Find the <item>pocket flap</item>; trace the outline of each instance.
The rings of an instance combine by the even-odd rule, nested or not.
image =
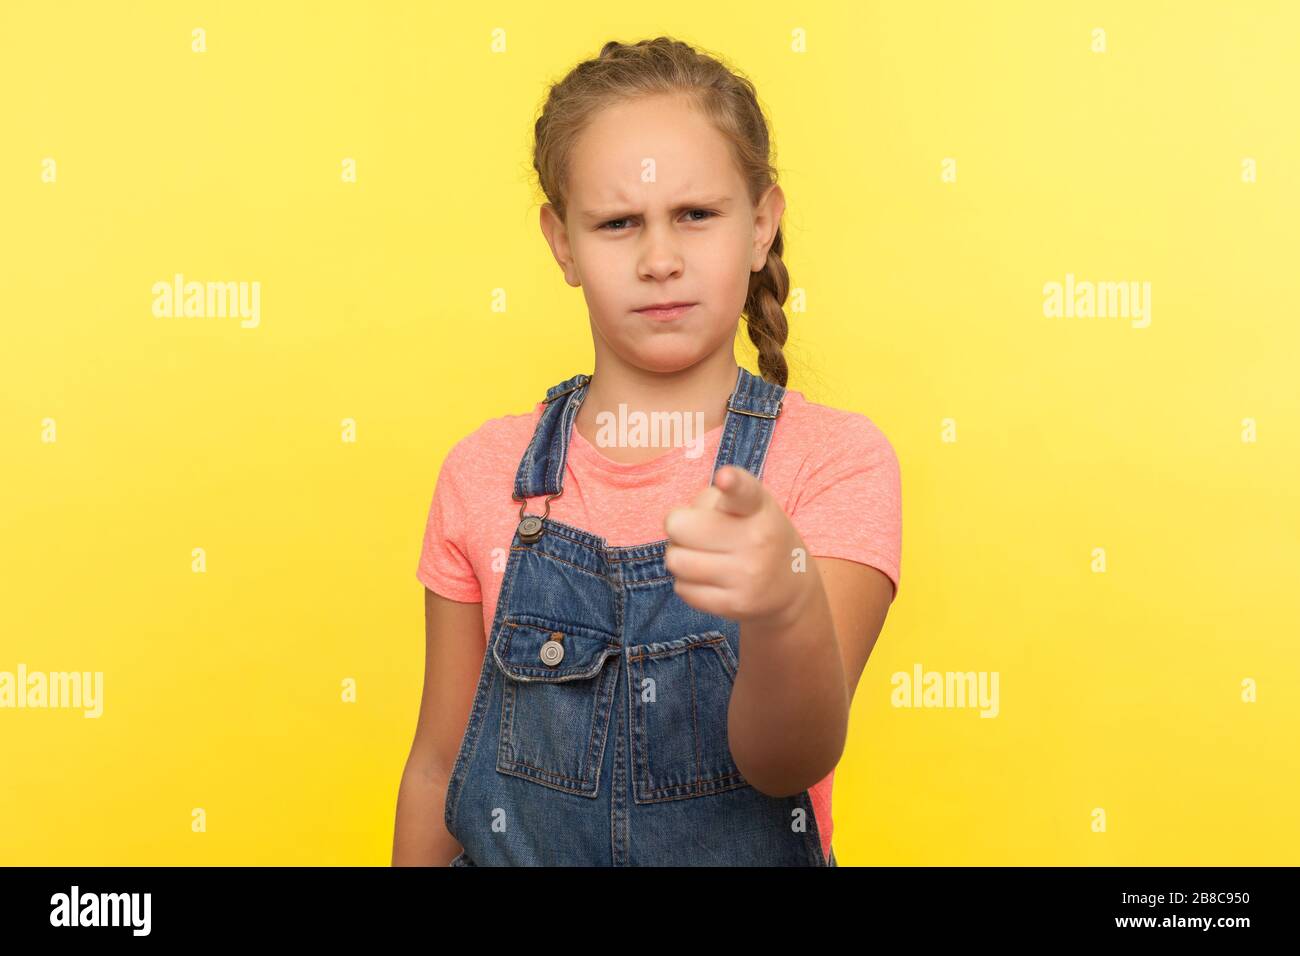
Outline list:
[[[622,650],[614,635],[590,628],[558,622],[535,616],[515,614],[505,617],[493,646],[494,657],[499,667],[511,678],[523,681],[556,682],[592,678],[599,672],[607,657]],[[542,647],[553,639],[559,643],[563,652],[561,659],[554,665],[547,664],[542,654]]]

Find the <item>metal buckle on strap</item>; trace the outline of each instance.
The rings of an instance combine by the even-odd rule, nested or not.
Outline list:
[[[735,407],[729,397],[727,406],[730,411],[761,418],[774,419],[778,417],[783,406],[783,399],[779,401],[776,412],[772,414],[751,411]]]
[[[547,404],[571,392],[588,384],[592,376],[583,374],[579,382],[543,400]]]
[[[522,501],[519,513],[520,519],[517,529],[521,541],[526,544],[532,544],[539,540],[544,532],[544,522],[549,513],[551,500],[561,495],[562,491],[551,494],[546,497],[544,511],[541,516],[531,515],[525,515],[528,501],[527,497],[521,498],[516,494],[512,493],[512,498]]]
[[[544,518],[549,515],[549,509],[551,500],[561,495],[562,491],[548,495],[545,500],[544,505],[544,511],[540,517]],[[527,497],[522,498],[512,492],[512,498],[522,502],[519,514],[521,518],[525,516],[528,501]]]

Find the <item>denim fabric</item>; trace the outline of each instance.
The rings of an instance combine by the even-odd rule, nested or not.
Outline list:
[[[540,538],[529,544],[516,530],[468,723],[448,784],[445,805],[446,828],[464,847],[454,866],[565,865],[606,866],[835,865],[824,856],[809,792],[776,799],[749,786],[733,761],[728,743],[727,712],[741,653],[739,622],[694,609],[677,596],[663,560],[667,540],[615,548],[588,531],[545,517]],[[560,495],[569,440],[590,376],[578,375],[554,386],[515,476],[515,499]],[[739,369],[713,468],[737,464],[760,478],[785,389]],[[544,659],[543,646],[554,640],[563,650],[559,661]]]

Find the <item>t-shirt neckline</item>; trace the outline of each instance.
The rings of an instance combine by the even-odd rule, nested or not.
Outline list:
[[[668,447],[660,455],[648,460],[637,462],[619,462],[609,458],[589,441],[577,428],[575,423],[571,426],[570,455],[606,472],[623,475],[654,473],[679,463],[685,459],[686,452],[692,449],[690,445]],[[719,439],[726,423],[724,422],[704,434],[701,454],[694,461],[711,454],[715,456]]]

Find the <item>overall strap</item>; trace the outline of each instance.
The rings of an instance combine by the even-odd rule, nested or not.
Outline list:
[[[578,374],[549,388],[546,394],[546,406],[541,413],[532,438],[519,464],[514,485],[513,499],[523,501],[530,497],[544,495],[555,497],[562,493],[562,482],[570,437],[579,408],[585,396],[592,375]],[[776,420],[781,410],[785,388],[754,375],[742,366],[738,370],[736,386],[728,400],[727,413],[713,471],[729,464],[737,464],[760,478]]]
[[[545,400],[547,404],[538,421],[532,438],[520,462],[516,476],[513,497],[517,500],[540,495],[558,495],[562,490],[562,479],[571,429],[591,377],[586,374],[579,374],[549,388]]]
[[[777,419],[782,407],[785,387],[754,375],[740,366],[736,387],[728,401],[728,412],[713,469],[713,476],[724,465],[738,465],[761,479],[768,449]]]

